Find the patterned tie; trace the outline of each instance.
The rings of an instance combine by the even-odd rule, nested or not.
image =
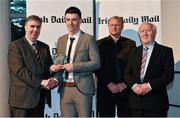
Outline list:
[[[147,52],[149,48],[148,47],[144,47],[146,48],[143,48],[143,52],[141,64],[140,78],[141,82],[143,82],[144,77],[145,73],[144,75],[145,68],[145,65],[147,57]]]
[[[68,51],[67,59],[67,63],[71,62],[70,61],[70,57],[72,48],[73,41],[76,39],[73,37],[70,38],[70,43]],[[68,79],[68,74],[69,74],[66,70],[65,74],[65,78]]]
[[[38,61],[40,65],[42,64],[41,61],[39,52],[37,48],[37,46],[34,42],[32,45],[33,50]]]

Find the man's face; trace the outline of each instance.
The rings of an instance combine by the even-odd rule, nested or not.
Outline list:
[[[36,41],[40,33],[41,25],[41,23],[37,21],[33,20],[31,20],[27,22],[25,26],[26,36],[27,38],[33,42]]]
[[[120,35],[122,30],[123,30],[123,26],[121,22],[119,20],[115,19],[111,19],[108,24],[109,32],[111,35],[115,36]]]
[[[140,27],[139,32],[139,36],[142,44],[144,45],[148,45],[149,44],[155,40],[155,36],[156,34],[154,30],[153,32],[153,29],[151,25],[149,24],[145,24],[141,26]]]
[[[82,19],[77,15],[79,14],[73,14],[67,13],[65,16],[66,23],[67,29],[70,34],[74,34],[78,32],[80,28],[80,23],[81,25]]]

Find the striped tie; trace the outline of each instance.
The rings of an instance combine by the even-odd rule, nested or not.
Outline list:
[[[146,47],[144,49],[143,47],[143,52],[141,64],[140,78],[140,79],[142,83],[144,78],[145,72],[144,74],[145,69],[145,65],[147,57],[147,50],[150,48]]]
[[[37,45],[36,44],[32,44],[32,47],[36,57],[40,65],[42,64],[41,61],[39,52],[37,48]]]

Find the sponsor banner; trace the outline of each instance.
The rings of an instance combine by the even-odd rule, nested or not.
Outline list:
[[[157,33],[156,40],[157,42],[161,42],[161,0],[135,0],[137,1],[131,0],[113,0],[115,1],[107,0],[96,0],[97,17],[96,21],[97,27],[99,30],[97,34],[98,39],[100,39],[108,35],[108,26],[107,28],[108,19],[112,16],[116,15],[118,16],[122,16],[124,19],[124,30],[122,33],[122,35],[136,41],[137,45],[141,45],[140,44],[139,38],[137,33],[139,24],[140,24],[143,22],[151,22],[157,26]]]

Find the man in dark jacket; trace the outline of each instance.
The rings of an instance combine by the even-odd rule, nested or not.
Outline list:
[[[51,106],[51,94],[49,90],[57,85],[57,81],[52,78],[51,77],[50,72],[50,68],[53,63],[51,57],[48,45],[42,42],[37,40],[40,33],[42,22],[41,20],[38,16],[32,15],[27,18],[27,19],[25,23],[25,29],[26,33],[24,37],[10,43],[8,54],[8,63],[10,75],[10,85],[9,102],[11,114],[12,117],[43,117],[44,115],[45,102],[45,98],[50,108]],[[59,68],[55,66],[57,65],[52,65],[54,69]]]
[[[169,83],[173,81],[174,77],[174,64],[173,53],[172,48],[167,47],[159,44],[155,42],[156,31],[156,27],[155,25],[151,23],[146,22],[141,24],[138,31],[139,35],[142,45],[134,49],[131,53],[128,61],[126,70],[125,71],[125,76],[124,78],[127,84],[131,89],[130,96],[130,107],[132,110],[132,116],[135,117],[166,117],[169,106],[168,97],[166,88]]]
[[[100,53],[101,61],[101,67],[96,73],[98,81],[97,88],[97,116],[104,117],[114,117],[115,115],[116,107],[117,109],[117,115],[120,116],[130,116],[130,111],[128,107],[128,103],[129,91],[126,85],[123,80],[124,70],[126,66],[126,63],[128,55],[131,49],[135,47],[135,42],[127,38],[121,36],[121,33],[123,29],[123,17],[115,16],[114,16],[109,19],[108,23],[108,27],[110,35],[109,36],[99,40],[98,43]]]

